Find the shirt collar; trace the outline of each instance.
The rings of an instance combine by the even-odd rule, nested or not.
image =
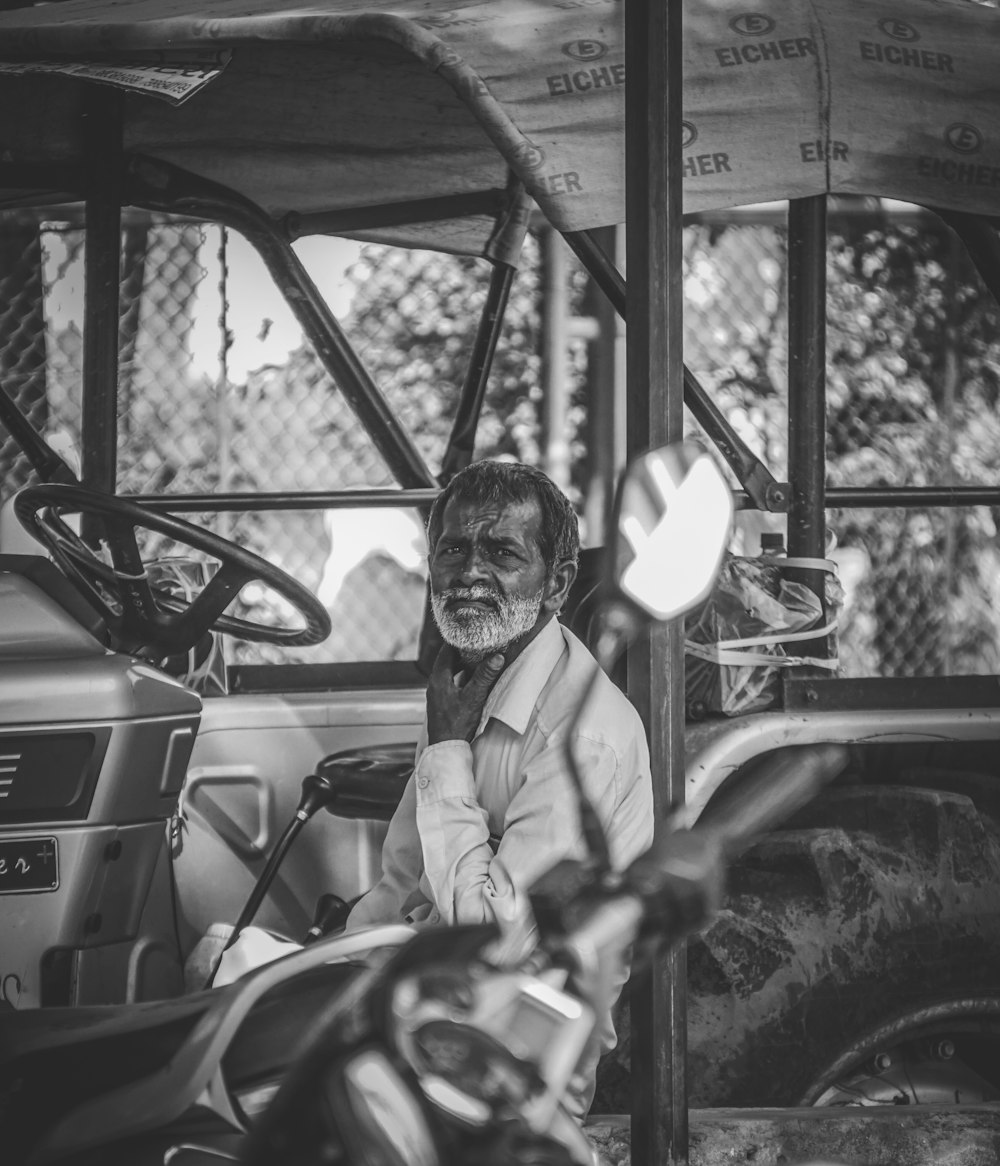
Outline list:
[[[500,720],[518,734],[526,730],[539,698],[565,648],[561,627],[554,616],[501,675],[487,698],[479,728],[480,733],[490,718]]]

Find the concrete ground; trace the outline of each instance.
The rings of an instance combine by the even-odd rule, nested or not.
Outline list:
[[[755,1166],[979,1166],[996,1166],[1000,1161],[1000,1106],[987,1105],[963,1107],[894,1107],[764,1110],[736,1109],[691,1110],[689,1120],[689,1166],[734,1166],[738,1163],[751,1163]],[[586,1132],[609,1166],[630,1166],[629,1118],[620,1114],[589,1118]]]

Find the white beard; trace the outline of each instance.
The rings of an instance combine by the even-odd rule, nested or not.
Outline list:
[[[431,594],[432,609],[436,623],[444,640],[459,651],[468,662],[476,662],[495,652],[504,650],[510,643],[531,630],[540,615],[544,589],[532,596],[506,596],[483,583],[464,588],[452,588]],[[465,610],[453,611],[447,608],[448,601],[460,598],[493,602],[496,606],[493,611]]]

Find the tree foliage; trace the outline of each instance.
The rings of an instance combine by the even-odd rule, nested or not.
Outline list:
[[[453,422],[490,279],[490,266],[482,260],[368,245],[348,275],[357,288],[345,327],[370,373],[434,472],[438,471]],[[476,457],[508,455],[531,464],[540,464],[542,376],[540,329],[541,276],[537,241],[529,235],[510,293],[477,433]],[[583,376],[582,345],[576,344],[571,355],[575,394],[569,419],[574,438],[585,420],[579,402]],[[574,303],[579,301],[585,282],[578,267],[571,278]]]

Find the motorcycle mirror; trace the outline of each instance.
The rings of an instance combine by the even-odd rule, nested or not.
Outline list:
[[[635,637],[645,623],[673,619],[696,607],[708,594],[715,581],[730,535],[733,513],[732,493],[713,457],[698,443],[682,442],[652,450],[632,460],[620,480],[608,537],[606,563],[612,564],[603,581],[604,596],[595,614],[591,644],[600,668],[609,673],[622,649]],[[577,790],[582,830],[594,866],[601,872],[611,869],[608,844],[594,807],[587,797],[571,746],[575,728],[589,697],[594,681],[578,708],[565,741],[566,764]]]
[[[714,458],[699,444],[687,441],[652,450],[631,461],[623,476],[614,511],[611,561],[614,565],[614,589],[652,621],[666,621],[690,611],[706,597],[715,580],[730,536],[733,513],[732,494]]]

